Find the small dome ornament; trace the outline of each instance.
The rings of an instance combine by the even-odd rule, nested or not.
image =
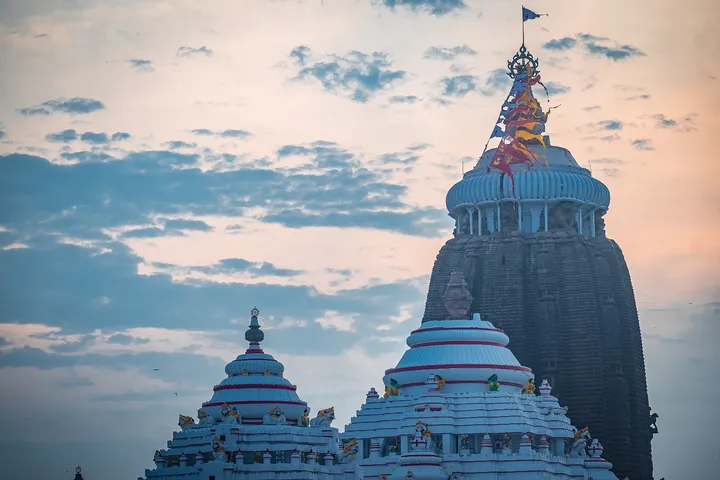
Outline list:
[[[258,316],[260,312],[257,307],[253,307],[251,311],[251,322],[248,329],[245,333],[245,337],[246,341],[250,342],[259,343],[264,340],[264,333],[260,328],[258,321]]]

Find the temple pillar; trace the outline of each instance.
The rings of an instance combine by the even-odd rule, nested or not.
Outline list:
[[[442,437],[442,443],[443,449],[442,453],[445,455],[453,453],[452,450],[452,439],[450,434],[443,434]]]
[[[400,445],[401,455],[404,455],[408,453],[409,449],[409,437],[405,435],[402,435],[400,439],[401,439]]]
[[[497,232],[501,232],[502,222],[501,207],[499,202],[496,207],[497,213]]]
[[[495,231],[495,213],[493,207],[486,209],[485,214],[486,214],[486,218],[488,229],[488,233],[494,233]]]
[[[469,217],[469,232],[471,236],[473,234],[474,216],[473,209],[471,208],[467,208],[467,210]]]
[[[549,229],[549,222],[548,217],[549,211],[547,202],[545,202],[544,207],[544,230],[546,233]]]
[[[518,201],[517,205],[518,224],[517,229],[520,232],[524,231],[523,230],[523,214],[522,203]]]
[[[595,237],[595,214],[596,208],[593,208],[590,213],[590,235],[591,237]]]
[[[361,459],[366,458],[366,441],[365,439],[362,439],[358,440],[358,454],[360,458]]]
[[[542,211],[542,206],[537,204],[533,204],[529,206],[530,214],[530,233],[537,233],[540,229],[540,215]]]

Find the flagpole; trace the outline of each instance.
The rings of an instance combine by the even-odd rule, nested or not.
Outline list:
[[[525,34],[524,31],[524,23],[525,25],[524,16],[522,19],[522,45],[524,45]],[[524,12],[524,5],[522,5],[521,8],[523,9],[522,12]]]

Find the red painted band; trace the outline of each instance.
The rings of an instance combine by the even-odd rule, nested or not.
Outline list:
[[[259,400],[255,401],[235,401],[223,402],[203,403],[203,407],[207,407],[220,406],[226,403],[229,405],[270,405],[281,404],[290,405],[307,406],[306,402],[285,401],[273,400]]]
[[[292,385],[279,385],[257,384],[239,384],[237,385],[218,385],[213,388],[213,391],[227,390],[250,389],[272,389],[285,390],[296,391],[296,386]]]
[[[481,327],[432,327],[428,328],[423,328],[417,329],[412,331],[411,334],[421,333],[426,332],[435,331],[462,330],[471,330],[490,331],[504,333],[502,330],[498,329],[489,328]]]
[[[428,342],[416,344],[410,348],[415,348],[431,346],[456,345],[485,345],[490,346],[505,347],[505,345],[501,343],[497,342],[484,341],[466,340],[457,340],[453,341],[446,341]]]
[[[446,384],[488,384],[488,381],[484,380],[468,381],[452,381],[448,380],[450,381],[446,381]],[[418,382],[414,383],[411,383],[399,385],[399,388],[410,387],[423,386],[427,384],[424,382]],[[505,385],[517,387],[523,387],[523,385],[517,383],[511,382],[501,382],[501,385]]]
[[[398,368],[386,370],[384,374],[389,375],[393,373],[397,373],[410,371],[429,370],[452,369],[481,369],[508,370],[532,373],[531,369],[526,367],[506,365],[482,364],[439,364],[435,365],[424,365]]]

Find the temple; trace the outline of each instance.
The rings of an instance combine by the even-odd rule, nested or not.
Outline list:
[[[284,366],[260,348],[264,337],[254,308],[246,338],[249,348],[225,367],[227,378],[214,387],[214,396],[197,411],[197,420],[181,414],[172,440],[154,455],[155,469],[145,471],[146,480],[219,480],[306,479],[335,480],[467,479],[490,480],[618,480],[614,473],[635,480],[652,479],[650,441],[654,432],[648,406],[642,349],[636,309],[628,269],[617,245],[605,236],[602,219],[609,206],[609,190],[576,162],[568,150],[551,145],[545,130],[548,113],[543,112],[530,87],[540,84],[538,62],[523,46],[509,65],[513,86],[491,136],[500,138],[500,145],[483,153],[474,169],[449,190],[446,207],[456,222],[455,235],[440,251],[432,273],[425,313],[420,327],[409,334],[406,351],[395,367],[385,371],[382,396],[374,387],[341,435],[332,425],[334,408],[321,409],[311,421],[309,406],[298,398],[296,387],[283,377]]]
[[[341,435],[332,425],[334,408],[323,409],[311,420],[308,405],[297,397],[296,387],[283,377],[284,366],[259,346],[265,336],[258,323],[258,309],[253,309],[247,336],[249,349],[226,366],[227,378],[214,387],[214,396],[197,411],[197,423],[192,416],[179,415],[178,430],[164,449],[154,452],[155,469],[144,472],[147,480],[193,479],[202,480],[276,479],[301,480],[425,479],[430,480],[469,479],[540,480],[578,478],[588,480],[618,480],[611,472],[612,464],[602,458],[603,447],[587,428],[575,429],[545,379],[537,389],[530,369],[521,365],[507,347],[509,339],[505,333],[475,313],[470,320],[463,317],[471,302],[461,271],[454,271],[446,297],[447,309],[459,317],[423,323],[421,328],[412,332],[407,341],[409,348],[395,368],[386,371],[382,398],[374,388],[368,392],[365,403]]]
[[[265,337],[258,320],[259,310],[253,307],[249,328],[244,336],[250,345],[247,350],[225,366],[227,377],[214,387],[214,395],[197,412],[197,423],[192,416],[179,415],[178,425],[181,429],[175,432],[166,449],[156,451],[153,458],[156,468],[145,472],[146,480],[177,480],[189,478],[197,480],[235,480],[298,479],[346,480],[362,478],[350,465],[337,465],[339,433],[331,424],[335,417],[333,407],[318,411],[316,417],[311,419],[309,406],[298,398],[295,386],[283,377],[284,366],[260,348]]]
[[[519,361],[550,382],[559,399],[569,407],[573,420],[588,427],[603,440],[607,457],[615,466],[615,473],[636,480],[652,479],[651,438],[657,431],[649,408],[643,352],[636,304],[628,267],[618,244],[606,236],[604,218],[610,206],[609,189],[581,166],[567,149],[552,144],[545,130],[549,112],[543,112],[531,89],[540,87],[539,62],[523,45],[508,65],[513,84],[490,138],[500,138],[499,147],[484,151],[474,168],[448,190],[446,208],[456,223],[453,237],[441,248],[432,270],[423,323],[458,317],[447,309],[444,296],[452,273],[460,270],[466,280],[468,293],[473,299],[469,311],[479,313],[499,326],[513,339],[512,348]]]

